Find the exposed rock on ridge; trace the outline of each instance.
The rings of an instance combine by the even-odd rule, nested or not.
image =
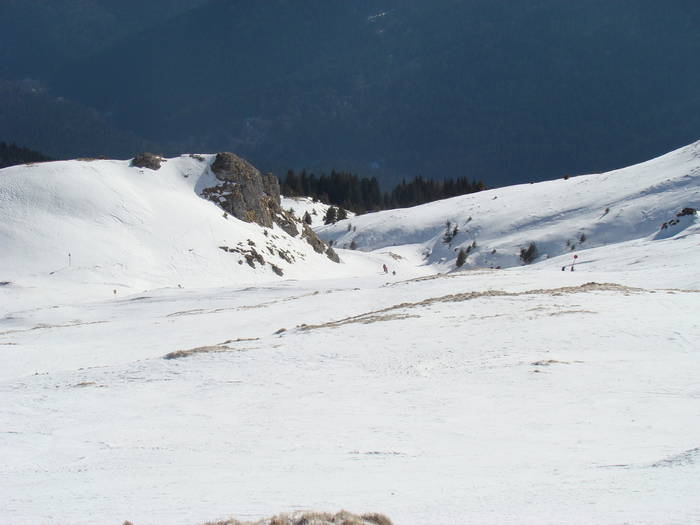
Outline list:
[[[144,152],[137,155],[132,159],[131,164],[134,167],[143,168],[147,168],[153,170],[159,170],[161,166],[163,159],[159,156],[148,152]]]
[[[303,237],[319,253],[326,253],[329,259],[335,262],[340,261],[336,253],[328,248],[307,225],[290,213],[281,208],[280,188],[278,179],[272,174],[263,174],[249,162],[230,152],[218,153],[210,168],[220,183],[213,187],[202,190],[202,196],[216,203],[228,213],[241,220],[258,224],[271,229],[275,223],[293,238],[299,235],[299,225],[303,226]]]

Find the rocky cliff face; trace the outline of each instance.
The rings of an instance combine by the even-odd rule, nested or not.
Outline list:
[[[229,152],[218,153],[210,168],[220,183],[212,187],[206,188],[202,191],[202,196],[218,204],[224,211],[241,220],[258,224],[271,229],[275,223],[292,237],[298,236],[302,227],[302,237],[319,253],[324,253],[334,262],[340,261],[336,253],[317,237],[315,233],[291,213],[281,208],[279,180],[272,174],[263,174],[249,162]]]

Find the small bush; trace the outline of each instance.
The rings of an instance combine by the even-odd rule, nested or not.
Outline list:
[[[369,514],[364,514],[360,517],[364,520],[377,525],[393,525],[391,521],[385,515],[374,513]]]
[[[465,263],[467,258],[467,254],[465,250],[464,249],[460,249],[456,260],[456,267],[458,268],[462,267]]]
[[[180,350],[168,353],[162,358],[169,360],[178,359],[188,357],[199,354],[207,353],[224,352],[231,350],[231,348],[223,346],[205,346],[186,350]]]
[[[248,522],[244,523],[233,519],[224,520],[215,522],[208,522],[204,525],[393,525],[390,519],[381,514],[375,513],[370,513],[359,516],[346,511],[342,511],[336,514],[315,512],[295,513],[290,515],[284,514],[252,523]]]
[[[338,219],[337,217],[338,211],[337,207],[332,206],[330,207],[329,207],[324,218],[324,224],[328,225],[329,224],[334,224]]]
[[[520,257],[524,264],[529,264],[533,262],[537,258],[538,254],[538,250],[534,242],[531,242],[527,248],[522,248],[520,252]]]

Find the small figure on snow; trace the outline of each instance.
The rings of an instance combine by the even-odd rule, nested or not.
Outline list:
[[[388,268],[386,264],[383,264],[383,271],[386,275],[388,272]]]
[[[574,255],[573,257],[573,261],[571,265],[571,272],[575,271],[574,269],[578,255]]]

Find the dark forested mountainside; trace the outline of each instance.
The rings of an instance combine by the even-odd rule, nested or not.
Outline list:
[[[31,82],[13,82],[0,80],[0,140],[31,146],[56,159],[77,157],[106,156],[121,158],[129,158],[139,151],[159,149],[151,142],[137,137],[133,132],[116,130],[98,111],[66,99],[52,96],[42,85]]]
[[[41,162],[51,160],[40,153],[27,148],[18,146],[13,143],[8,144],[0,141],[0,169],[12,166],[36,162]]]
[[[40,40],[36,49],[50,41],[62,57],[47,82],[50,93],[96,109],[106,126],[157,142],[162,153],[178,153],[191,149],[237,151],[265,169],[279,172],[289,165],[306,166],[318,172],[340,165],[379,177],[383,184],[394,184],[406,176],[478,178],[491,186],[550,178],[570,173],[603,171],[646,159],[700,138],[700,68],[692,67],[700,53],[700,1],[680,0],[663,4],[655,0],[544,0],[517,2],[506,0],[322,0],[182,0],[177,4],[188,12],[167,8],[162,0],[120,10],[106,0],[26,0],[49,13],[55,4],[71,4],[77,22],[85,11],[98,21],[81,25],[82,31],[96,31],[107,19],[119,20],[122,28],[86,54],[76,38]],[[39,59],[26,62],[27,71],[43,67]],[[17,43],[20,35],[10,33],[0,43]],[[65,145],[64,157],[76,154],[72,145]],[[41,142],[30,142],[53,155]],[[23,3],[9,0],[3,6]]]
[[[134,34],[197,6],[206,0],[98,0],[0,0],[0,78],[11,80],[30,78],[45,81],[55,70],[65,66],[69,62],[97,53]]]
[[[427,180],[419,175],[408,182],[404,180],[390,191],[382,192],[377,177],[360,177],[349,172],[332,170],[329,175],[323,174],[317,176],[304,170],[297,174],[294,170],[288,170],[285,177],[281,180],[281,193],[287,196],[307,196],[319,201],[341,207],[359,214],[387,209],[410,207],[438,200],[481,191],[487,188],[482,181],[469,180],[465,177],[451,178],[443,180]]]

